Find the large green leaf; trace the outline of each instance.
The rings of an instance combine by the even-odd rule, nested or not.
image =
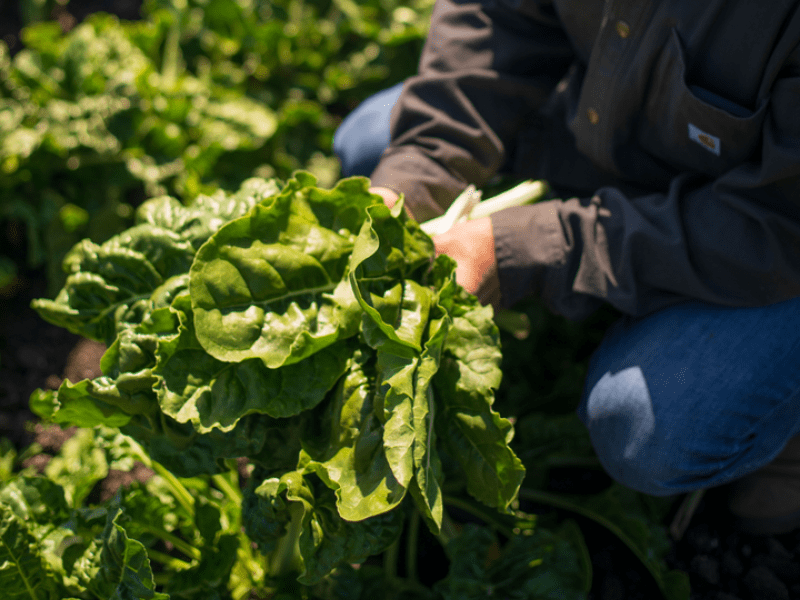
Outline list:
[[[216,427],[223,431],[231,431],[241,417],[258,412],[277,418],[294,416],[317,405],[343,374],[351,351],[346,340],[326,348],[300,361],[279,369],[268,368],[258,357],[238,362],[223,362],[207,354],[197,341],[188,296],[176,300],[173,306],[181,321],[179,338],[176,344],[166,342],[159,347],[159,363],[154,372],[160,379],[158,390],[159,402],[163,411],[180,422],[192,422],[198,432],[205,433]]]
[[[304,451],[301,455],[300,465],[305,471],[314,472],[336,493],[338,512],[347,521],[357,521],[386,512],[396,507],[405,496],[406,488],[396,479],[386,455],[384,444],[384,429],[375,407],[376,392],[372,383],[375,376],[375,366],[368,349],[360,349],[353,356],[349,370],[337,387],[320,418],[314,423],[313,434],[305,436]]]
[[[303,359],[340,338],[354,335],[358,317],[350,291],[342,281],[353,246],[354,232],[364,220],[366,207],[375,203],[377,197],[367,192],[368,181],[363,178],[344,179],[332,191],[315,188],[316,180],[308,173],[298,173],[279,194],[256,206],[246,215],[227,224],[201,247],[191,270],[190,286],[197,338],[208,353],[218,359],[233,362],[259,357],[269,368],[277,368]]]
[[[497,328],[491,320],[492,312],[491,307],[481,307],[473,300],[461,299],[453,310],[453,322],[448,333],[440,368],[434,380],[439,408],[435,429],[451,455],[460,463],[467,478],[467,488],[470,494],[485,504],[502,509],[506,509],[515,497],[525,473],[524,467],[509,446],[513,433],[511,423],[492,410],[493,394],[499,384],[502,375],[499,369],[500,353]]]
[[[318,582],[340,564],[361,562],[369,556],[383,551],[400,535],[403,521],[403,511],[396,510],[355,522],[343,520],[336,509],[336,499],[334,493],[313,477],[305,478],[300,471],[286,473],[282,477],[265,480],[255,491],[260,500],[260,511],[251,510],[249,518],[270,520],[276,524],[272,535],[299,535],[296,541],[302,564],[298,582],[308,585]],[[280,560],[280,556],[273,555],[273,560]],[[278,550],[282,550],[282,545],[275,545]]]
[[[186,206],[174,198],[167,196],[151,199],[139,207],[136,212],[136,224],[149,224],[155,227],[168,229],[178,234],[181,238],[190,242],[195,249],[199,248],[205,241],[225,223],[243,215],[257,203],[279,192],[280,188],[277,181],[258,178],[245,180],[236,193],[228,195],[220,191],[212,196],[202,195],[196,198],[190,206]]]
[[[368,216],[361,228],[350,258],[349,281],[358,303],[369,318],[364,320],[364,333],[366,341],[375,347],[384,337],[400,346],[405,346],[418,352],[422,350],[422,336],[426,327],[430,309],[431,296],[413,278],[419,278],[434,257],[433,243],[415,222],[407,219],[400,202],[391,210],[383,204],[368,208]]]
[[[83,380],[74,384],[66,380],[60,385],[57,395],[47,392],[34,393],[31,400],[32,410],[47,420],[86,427],[101,425],[120,427],[126,425],[133,415],[155,415],[158,411],[157,395],[152,388],[159,380],[151,373],[156,361],[155,355],[159,342],[177,337],[177,318],[166,306],[147,313],[141,323],[133,327],[123,328],[101,359],[102,375],[92,380]]]
[[[432,381],[439,368],[443,346],[448,332],[450,317],[439,303],[437,297],[434,301],[427,329],[427,336],[415,377],[414,388],[413,415],[415,434],[413,450],[414,456],[414,479],[410,489],[428,525],[434,532],[438,532],[442,522],[443,508],[441,487],[442,475],[442,466],[437,450],[435,423],[438,404],[435,400]],[[438,291],[446,296],[450,293],[451,287],[446,285]],[[454,288],[454,274],[451,283]]]
[[[59,423],[65,425],[75,425],[81,427],[93,427],[99,425],[107,425],[113,427],[122,427],[130,421],[131,416],[118,408],[104,403],[95,398],[88,390],[92,380],[83,380],[74,385],[68,382],[63,382],[58,391],[37,389],[31,394],[30,401],[31,411],[47,422]]]
[[[52,578],[36,539],[29,530],[24,521],[0,503],[0,586],[2,586],[4,597],[13,600],[37,600],[41,598],[49,598],[58,593],[54,578]]]
[[[155,583],[145,547],[139,542],[129,538],[125,530],[119,523],[121,511],[109,511],[105,530],[101,538],[88,548],[78,565],[84,585],[97,597],[118,600],[140,599],[145,600],[169,600],[169,595],[155,592]]]
[[[36,600],[58,594],[64,595],[68,592],[64,586],[69,583],[61,554],[71,544],[75,534],[64,526],[70,515],[63,489],[55,483],[45,478],[16,477],[4,485],[0,491],[0,582],[5,597]]]
[[[69,274],[65,285],[54,300],[36,299],[31,306],[46,320],[80,335],[112,344],[121,324],[136,326],[152,308],[167,306],[177,292],[188,284],[188,273],[197,248],[214,232],[226,222],[243,214],[257,202],[277,191],[277,185],[273,180],[252,179],[244,183],[239,192],[230,196],[201,197],[190,207],[185,207],[171,197],[159,197],[146,201],[137,211],[137,225],[98,245],[87,239],[76,245],[64,259],[64,266]]]
[[[187,272],[194,253],[192,246],[170,230],[141,224],[99,246],[86,239],[74,248],[65,260],[65,265],[70,271],[66,284],[55,300],[38,299],[32,302],[32,307],[45,319],[78,334],[110,344],[114,338],[118,321],[124,321],[138,303],[147,302],[155,290],[171,277]]]

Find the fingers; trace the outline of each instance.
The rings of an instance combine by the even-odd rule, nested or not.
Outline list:
[[[454,225],[450,230],[433,238],[436,254],[445,254],[456,260],[456,281],[468,292],[475,294],[482,288],[486,280],[492,273],[496,273],[496,264],[493,233],[490,219],[486,217]]]

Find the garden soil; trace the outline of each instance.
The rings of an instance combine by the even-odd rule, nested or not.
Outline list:
[[[19,451],[37,442],[42,451],[26,459],[26,464],[42,469],[72,431],[39,424],[28,408],[29,395],[37,388],[56,389],[65,377],[74,381],[98,375],[102,345],[76,336],[43,321],[29,306],[32,299],[46,296],[45,273],[34,271],[22,274],[11,286],[0,290],[0,438],[7,438]],[[733,531],[720,507],[724,504],[724,490],[711,490],[705,496],[681,540],[674,541],[668,561],[670,566],[689,573],[692,586],[691,600],[800,600],[800,531],[780,536],[749,536]],[[654,600],[659,596],[645,570],[618,540],[593,523],[580,521],[592,556],[594,579],[590,600]],[[141,0],[70,0],[64,7],[57,3],[50,17],[59,21],[66,31],[90,13],[100,10],[128,19],[138,18]],[[21,48],[19,2],[12,0],[0,0],[0,36],[14,53]],[[93,498],[109,497],[120,485],[149,477],[152,473],[141,464],[129,473],[113,472],[92,494]],[[0,238],[4,245],[24,245],[24,235],[14,223],[4,223]],[[583,480],[579,473],[574,475],[573,488]],[[4,248],[5,253],[13,255],[14,248]]]

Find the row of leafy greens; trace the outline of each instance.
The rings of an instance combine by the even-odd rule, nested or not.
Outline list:
[[[453,260],[435,255],[432,241],[402,212],[402,202],[391,210],[368,192],[367,178],[342,179],[333,189],[319,189],[313,176],[301,171],[284,185],[272,180],[249,179],[235,195],[201,196],[188,208],[168,196],[150,199],[137,210],[136,225],[99,246],[85,239],[66,256],[67,284],[54,300],[35,300],[33,306],[46,320],[107,344],[100,378],[74,383],[65,381],[56,393],[41,392],[32,399],[32,408],[43,418],[67,425],[116,427],[142,444],[152,458],[180,477],[224,472],[226,458],[247,457],[258,469],[242,510],[247,533],[270,556],[275,576],[293,571],[304,584],[316,583],[341,564],[359,562],[394,543],[402,527],[406,505],[413,504],[433,532],[442,527],[445,472],[458,472],[469,494],[490,507],[505,511],[515,498],[525,470],[510,448],[512,425],[493,410],[493,393],[501,381],[499,336],[490,307],[483,307],[455,283]]]

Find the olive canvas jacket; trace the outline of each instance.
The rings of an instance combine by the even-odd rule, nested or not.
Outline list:
[[[420,222],[439,214],[469,182],[481,186],[500,171],[548,180],[563,198],[499,212],[492,217],[502,302],[505,307],[528,295],[539,294],[553,310],[570,318],[583,318],[605,301],[627,314],[640,315],[692,298],[729,306],[765,305],[800,295],[800,1],[796,0],[605,0],[491,0],[483,2],[441,0],[436,4],[418,75],[408,80],[392,115],[392,142],[371,177],[373,184],[404,193],[411,211]]]

